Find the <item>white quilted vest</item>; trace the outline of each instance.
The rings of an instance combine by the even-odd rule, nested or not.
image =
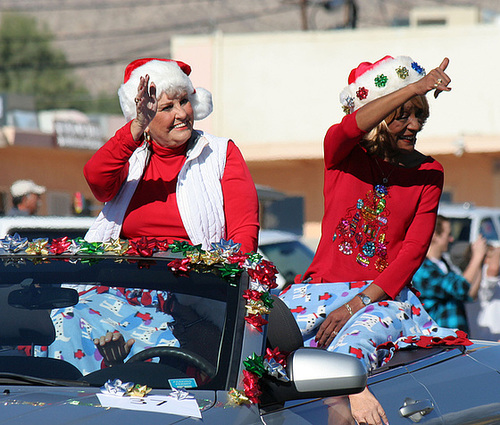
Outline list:
[[[201,244],[204,250],[210,249],[213,242],[219,242],[225,235],[225,225],[224,204],[221,183],[225,168],[228,139],[214,136],[197,130],[198,137],[193,146],[188,149],[186,161],[178,176],[176,191],[177,202],[181,218],[189,238],[194,245]],[[146,142],[134,151],[129,161],[129,175],[118,193],[111,201],[107,202],[85,236],[85,240],[92,242],[107,242],[119,238],[125,213],[150,158],[150,153]]]

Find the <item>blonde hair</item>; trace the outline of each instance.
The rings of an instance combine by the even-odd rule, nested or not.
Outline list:
[[[374,155],[389,159],[390,161],[395,159],[399,152],[395,147],[394,135],[390,131],[388,126],[399,116],[404,112],[404,105],[402,105],[395,110],[379,124],[364,136],[361,144],[367,151],[370,155]],[[420,95],[413,98],[409,101],[414,105],[422,119],[422,126],[429,116],[429,105],[425,96]]]

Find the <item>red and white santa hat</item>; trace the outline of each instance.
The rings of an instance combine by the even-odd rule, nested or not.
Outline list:
[[[340,101],[345,113],[351,113],[373,100],[393,92],[421,79],[425,74],[425,69],[408,56],[400,56],[396,57],[387,56],[374,63],[364,62],[350,72],[347,85],[340,94]]]
[[[155,83],[158,97],[163,93],[173,90],[186,92],[193,109],[195,120],[200,120],[206,118],[213,110],[212,95],[208,90],[201,88],[194,88],[190,79],[191,67],[185,63],[169,59],[151,58],[143,58],[131,62],[126,68],[124,76],[124,81],[118,91],[118,95],[123,114],[128,122],[136,117],[136,105],[135,100],[141,75],[143,78],[147,73],[150,77],[150,81]]]

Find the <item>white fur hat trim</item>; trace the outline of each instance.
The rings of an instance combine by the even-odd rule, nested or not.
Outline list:
[[[207,117],[213,110],[212,98],[211,93],[205,89],[199,88],[195,90],[189,77],[179,66],[175,61],[166,61],[153,59],[134,69],[130,74],[129,78],[120,87],[118,91],[118,95],[122,111],[127,121],[133,120],[136,116],[136,105],[135,100],[141,76],[150,75],[150,81],[155,83],[158,97],[165,92],[172,90],[180,90],[188,93],[188,97],[192,105],[195,120],[200,120]]]
[[[391,93],[419,80],[425,75],[425,70],[408,56],[399,56],[395,58],[389,56],[376,63],[370,69],[358,76],[355,81],[344,88],[340,95],[340,101],[345,113],[351,113],[375,99]]]

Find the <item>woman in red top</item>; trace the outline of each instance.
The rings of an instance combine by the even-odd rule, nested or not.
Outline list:
[[[213,111],[211,94],[203,88],[194,88],[189,78],[191,68],[183,62],[164,59],[145,58],[134,61],[127,66],[123,83],[118,92],[121,106],[127,123],[101,148],[97,151],[84,167],[84,174],[95,197],[106,204],[85,238],[89,241],[108,241],[120,238],[131,239],[147,236],[169,241],[179,240],[201,245],[204,250],[212,249],[212,244],[225,240],[226,244],[239,246],[243,253],[257,251],[258,231],[258,201],[255,186],[240,151],[231,140],[214,136],[194,128],[194,120],[203,119]],[[93,335],[94,342],[108,365],[122,361],[130,352],[136,340],[114,329],[103,336]]]
[[[194,89],[188,76],[191,70],[187,64],[177,61],[161,59],[138,59],[127,66],[124,81],[118,92],[121,106],[128,123],[122,128],[100,149],[93,156],[84,167],[84,174],[95,198],[107,204],[85,237],[89,241],[106,241],[121,238],[131,239],[147,236],[171,240],[189,241],[194,245],[200,244],[206,250],[222,239],[231,240],[241,245],[241,252],[251,252],[257,249],[258,228],[258,203],[256,189],[241,153],[231,140],[217,137],[194,128],[194,120],[203,119],[212,112],[211,93],[201,88]]]
[[[348,85],[341,94],[341,101],[347,114],[341,122],[331,127],[326,134],[324,145],[325,165],[325,210],[322,226],[322,236],[314,260],[301,281],[288,288],[280,295],[293,313],[302,332],[306,344],[356,356],[362,360],[369,371],[390,359],[392,351],[376,349],[391,340],[396,348],[405,344],[399,338],[411,335],[455,336],[454,331],[438,327],[425,311],[415,295],[406,288],[425,256],[432,235],[443,184],[443,168],[437,161],[414,150],[418,135],[430,112],[425,94],[433,90],[436,95],[449,89],[450,78],[445,72],[449,62],[447,58],[428,74],[410,57],[386,57],[373,64],[364,62],[350,73]],[[379,423],[387,420],[383,409],[367,389],[361,393],[349,397],[353,417],[359,423]]]

